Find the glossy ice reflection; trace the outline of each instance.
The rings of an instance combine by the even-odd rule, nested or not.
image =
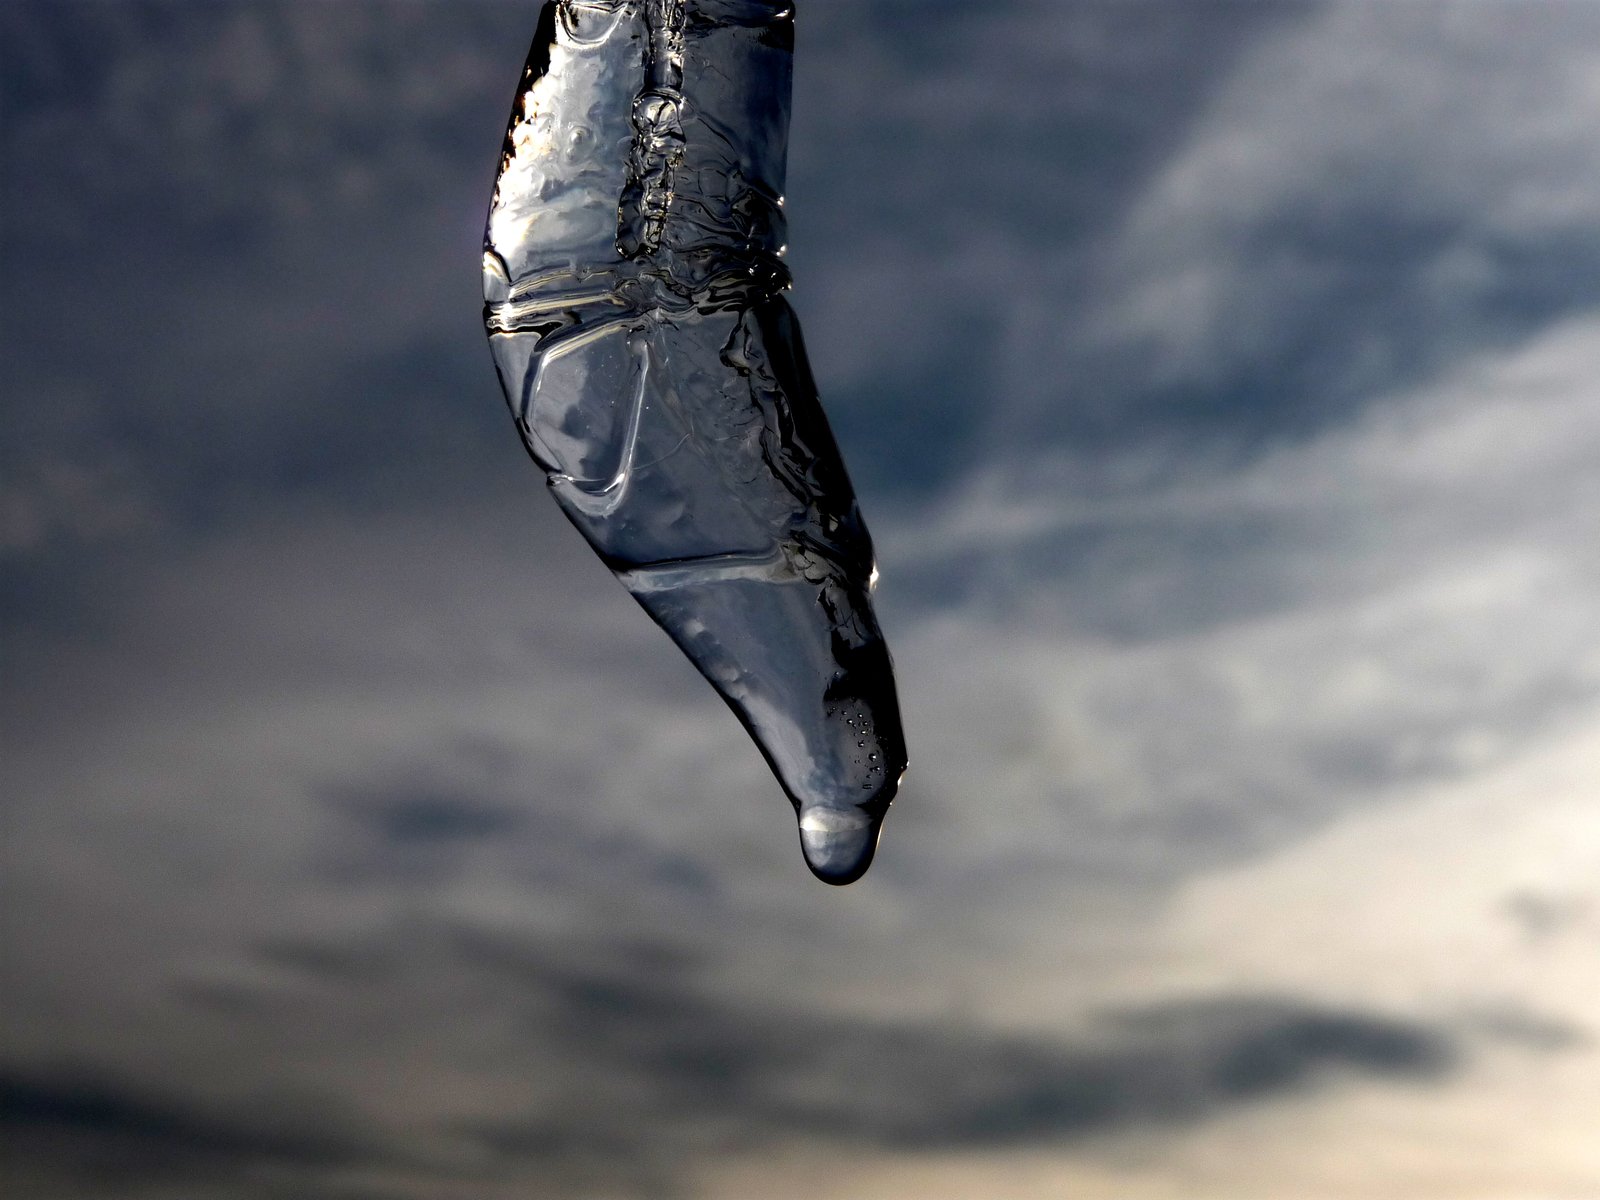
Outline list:
[[[566,514],[654,619],[672,636],[748,727],[796,808],[805,859],[819,878],[847,884],[865,872],[906,762],[890,659],[871,607],[873,549],[810,375],[797,321],[785,300],[783,186],[793,45],[792,7],[769,0],[553,0],[543,10],[513,112],[487,226],[484,277],[487,327],[500,378],[523,440]]]

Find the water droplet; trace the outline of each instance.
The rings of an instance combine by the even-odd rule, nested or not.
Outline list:
[[[816,805],[801,810],[798,823],[803,854],[810,870],[826,882],[841,885],[853,882],[864,874],[872,861],[881,828],[881,818],[874,817],[858,807]]]
[[[869,600],[876,575],[871,542],[812,382],[796,320],[786,301],[784,179],[792,50],[792,11],[783,3],[749,0],[723,18],[709,5],[691,22],[679,0],[635,0],[589,21],[589,9],[553,0],[543,14],[508,135],[486,229],[485,298],[490,344],[523,439],[563,510],[639,601],[726,699],[763,751],[796,811],[805,859],[819,879],[848,884],[867,869],[906,762],[890,658]]]

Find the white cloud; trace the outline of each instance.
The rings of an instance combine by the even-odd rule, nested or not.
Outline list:
[[[970,599],[901,641],[913,759],[907,802],[932,789],[954,859],[993,854],[991,872],[1014,860],[1045,876],[1115,860],[1122,870],[1193,871],[1306,830],[1346,807],[1375,801],[1399,778],[1467,775],[1519,752],[1528,739],[1593,711],[1600,689],[1600,501],[1592,464],[1600,458],[1600,317],[1564,324],[1509,355],[1483,355],[1429,385],[1374,405],[1355,422],[1241,462],[1143,451],[1093,462],[1050,455],[988,468],[926,525],[891,530],[883,540],[923,577],[959,571]]]
[[[1600,165],[1589,134],[1600,116],[1600,10],[1585,4],[1346,3],[1323,6],[1314,17],[1263,38],[1208,106],[1182,151],[1173,156],[1127,215],[1101,263],[1099,291],[1110,299],[1085,337],[1137,345],[1167,381],[1211,378],[1330,323],[1329,314],[1355,304],[1380,313],[1398,299],[1398,310],[1370,331],[1367,353],[1383,355],[1384,323],[1423,327],[1453,351],[1493,324],[1471,312],[1500,286],[1528,293],[1527,271],[1562,266],[1529,262],[1566,243],[1584,256],[1600,213]],[[1398,296],[1371,288],[1369,281],[1400,261],[1409,265]]]

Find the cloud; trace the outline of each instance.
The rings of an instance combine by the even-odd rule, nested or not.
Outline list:
[[[755,1016],[688,999],[654,984],[636,999],[613,985],[587,983],[574,989],[570,1020],[556,1025],[603,1066],[609,1092],[600,1108],[507,1122],[484,1133],[513,1156],[521,1145],[538,1155],[557,1145],[581,1159],[634,1143],[646,1157],[683,1144],[747,1146],[819,1140],[879,1148],[978,1147],[1052,1141],[1106,1130],[1200,1120],[1227,1106],[1308,1086],[1325,1071],[1342,1069],[1425,1080],[1444,1078],[1456,1056],[1448,1035],[1361,1014],[1323,1012],[1291,1003],[1233,997],[1121,1015],[1083,1047],[964,1029],[910,1026],[787,1013]]]
[[[164,214],[160,230],[223,235],[236,252],[291,235],[313,218],[376,217],[432,203],[457,188],[450,178],[473,157],[458,135],[461,113],[492,99],[495,109],[507,109],[513,81],[489,83],[500,45],[527,39],[525,16],[509,6],[476,5],[449,14],[443,6],[362,4],[306,10],[277,2],[192,10],[169,4],[107,11],[91,5],[18,6],[5,18],[15,49],[8,54],[8,155],[39,170],[29,189],[56,202],[52,209],[29,209],[7,235],[18,242],[44,233],[71,246],[100,244],[105,233],[137,234],[127,217]],[[503,111],[483,131],[487,174],[476,181],[486,206]],[[209,240],[177,244],[171,249],[203,252]],[[414,53],[420,43],[433,48],[427,57]]]
[[[885,537],[886,618],[921,616],[901,650],[915,764],[907,792],[935,809],[944,862],[996,852],[989,870],[1018,878],[1002,861],[1041,873],[1114,858],[1131,870],[1198,870],[1296,835],[1407,780],[1463,777],[1514,754],[1542,734],[1588,721],[1600,692],[1594,614],[1600,610],[1593,462],[1600,447],[1591,383],[1600,367],[1600,323],[1588,315],[1558,326],[1510,353],[1485,353],[1320,435],[1246,454],[1193,454],[1183,445],[1095,456],[1042,453],[982,472],[938,514]],[[966,729],[959,754],[938,730]]]
[[[52,916],[12,942],[29,971],[12,994],[22,1076],[53,1095],[111,1094],[137,1113],[214,1112],[272,1128],[281,1091],[298,1085],[319,1105],[347,1105],[355,1165],[324,1169],[246,1150],[191,1166],[182,1146],[138,1133],[153,1178],[200,1178],[217,1195],[253,1161],[311,1194],[348,1168],[386,1196],[460,1177],[565,1195],[596,1179],[637,1195],[688,1187],[677,1164],[788,1137],[870,1153],[1013,1146],[1189,1125],[1246,1102],[1362,1075],[1446,1082],[1461,1051],[1450,1029],[1347,1007],[1255,995],[1175,1004],[1126,999],[1125,1013],[1080,1032],[1081,1004],[1031,1012],[1029,1033],[997,1033],[949,1013],[950,979],[989,972],[993,959],[954,960],[995,924],[1010,924],[1022,955],[1037,932],[978,843],[941,862],[939,823],[964,830],[960,814],[909,811],[889,828],[899,866],[840,899],[813,887],[797,864],[786,809],[732,721],[558,520],[439,512],[427,518],[273,522],[121,575],[96,646],[21,658],[31,697],[5,768],[10,817],[8,885],[20,905]],[[1107,895],[1122,889],[1131,842],[1091,844],[1035,837],[1037,882],[1089,861]],[[1108,920],[1054,892],[1039,917],[1070,944]],[[1026,819],[1031,751],[1019,776],[988,784],[989,817]],[[80,1032],[67,1038],[78,1073],[53,1065],[65,1021]],[[138,1041],[119,1032],[130,1008],[151,1014]],[[972,714],[967,746],[984,746],[986,714]]]
[[[121,537],[147,527],[152,518],[143,499],[113,462],[101,461],[91,465],[64,459],[44,459],[27,464],[25,477],[0,489],[0,556],[33,550],[60,537],[71,537],[89,543]]]
[[[1538,801],[1453,809],[1478,784],[1592,728],[1600,695],[1595,293],[1592,17],[1580,6],[862,4],[803,9],[791,203],[799,307],[878,542],[914,762],[873,875],[844,894],[817,889],[799,866],[788,808],[738,725],[553,512],[506,422],[478,327],[477,225],[531,11],[515,6],[6,7],[6,175],[28,200],[7,225],[5,494],[4,851],[12,1098],[42,1178],[101,1147],[111,1168],[211,1194],[523,1197],[592,1183],[638,1194],[689,1194],[729,1156],[816,1152],[818,1187],[864,1161],[997,1168],[1043,1152],[1054,1182],[1137,1145],[1168,1194],[1202,1178],[1231,1200],[1273,1175],[1352,1194],[1347,1159],[1414,1194],[1447,1175],[1400,1144],[1416,1127],[1507,1194],[1581,1178],[1587,1162],[1518,1118],[1549,1094],[1593,1095],[1586,1025],[1559,997],[1594,993],[1574,954],[1592,940],[1591,870],[1538,870],[1587,846],[1582,808]],[[1519,872],[1478,870],[1517,844]]]
[[[1185,404],[1249,406],[1255,419],[1289,429],[1338,421],[1354,407],[1485,346],[1508,346],[1565,313],[1600,302],[1593,240],[1600,172],[1586,136],[1600,106],[1595,84],[1600,28],[1592,7],[1548,3],[1530,12],[1513,6],[1442,2],[1384,6],[1334,3],[1266,36],[1212,96],[1187,141],[1126,212],[1095,273],[1101,313],[1077,338],[1104,343],[1118,363],[1137,372],[1146,388]]]
[[[143,540],[155,529],[216,528],[297,495],[341,504],[445,489],[515,448],[482,340],[478,272],[482,219],[520,50],[506,69],[504,45],[526,43],[524,22],[512,7],[252,4],[202,7],[8,6],[5,171],[27,189],[5,231],[8,393],[27,398],[5,414],[6,548],[26,552],[32,569],[58,539],[66,556],[82,541]]]
[[[8,1155],[8,1177],[15,1183],[47,1190],[70,1186],[83,1189],[135,1189],[127,1194],[158,1194],[167,1184],[222,1185],[230,1197],[265,1195],[256,1182],[264,1170],[291,1173],[311,1184],[310,1196],[333,1195],[332,1187],[316,1185],[316,1175],[335,1176],[342,1166],[385,1155],[334,1114],[318,1110],[301,1096],[259,1101],[239,1111],[227,1112],[120,1084],[62,1072],[0,1073],[0,1125],[13,1149]]]
[[[1184,1124],[1347,1072],[1433,1083],[1449,1076],[1459,1054],[1450,1034],[1401,1021],[1266,998],[1222,996],[1110,1015],[1078,1046],[1040,1037],[782,1010],[716,998],[696,988],[693,963],[651,952],[575,955],[570,948],[426,927],[392,932],[364,947],[269,948],[270,964],[324,988],[321,1004],[294,1006],[326,1023],[379,979],[414,980],[424,971],[473,984],[476,1021],[509,1022],[522,1041],[483,1082],[505,1108],[469,1116],[440,1105],[409,1137],[409,1153],[395,1153],[400,1133],[372,1111],[384,1107],[374,1098],[338,1122],[317,1115],[317,1098],[333,1092],[332,1072],[362,1069],[359,1045],[325,1063],[311,1095],[207,1108],[161,1098],[166,1085],[96,1082],[33,1067],[6,1080],[3,1113],[12,1131],[27,1131],[23,1165],[42,1174],[63,1147],[100,1168],[100,1182],[140,1196],[173,1179],[198,1178],[217,1196],[251,1195],[250,1180],[263,1164],[321,1195],[344,1171],[380,1169],[415,1187],[467,1173],[499,1188],[513,1183],[535,1194],[677,1194],[686,1181],[684,1147],[708,1155],[804,1142],[880,1150],[1004,1146],[1054,1142],[1113,1129]],[[426,1026],[429,1037],[471,1042],[468,1031],[436,1010]],[[537,1072],[519,1085],[513,1075],[529,1067]]]
[[[799,14],[788,209],[797,306],[807,327],[819,380],[854,473],[871,491],[918,499],[938,491],[993,448],[993,433],[1017,403],[1046,389],[1053,413],[1076,413],[1094,404],[1073,364],[1060,368],[1056,348],[1097,308],[1087,272],[1106,229],[1138,196],[1236,60],[1270,29],[1301,19],[1294,6],[1228,4],[1208,10],[1144,3],[1074,6],[1028,3],[972,9],[956,4],[814,6]]]
[[[1521,754],[1463,777],[1396,785],[1384,805],[1357,812],[1275,852],[1190,881],[1174,897],[1165,919],[1170,931],[1222,975],[1265,988],[1366,998],[1400,1010],[1451,1003],[1479,1018],[1513,1015],[1505,1024],[1567,1026],[1579,1034],[1594,1022],[1587,998],[1600,983],[1593,949],[1600,927],[1594,918],[1600,837],[1592,802],[1595,763],[1600,760],[1600,721],[1593,714],[1528,742]]]

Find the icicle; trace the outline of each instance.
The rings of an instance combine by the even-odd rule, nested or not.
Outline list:
[[[871,543],[812,381],[796,319],[785,299],[783,189],[793,42],[792,7],[763,0],[555,0],[544,7],[511,120],[487,226],[484,271],[487,328],[500,377],[519,430],[562,509],[650,615],[671,635],[747,726],[795,806],[806,862],[826,882],[849,883],[865,872],[906,762],[890,657],[869,603],[875,572]]]

